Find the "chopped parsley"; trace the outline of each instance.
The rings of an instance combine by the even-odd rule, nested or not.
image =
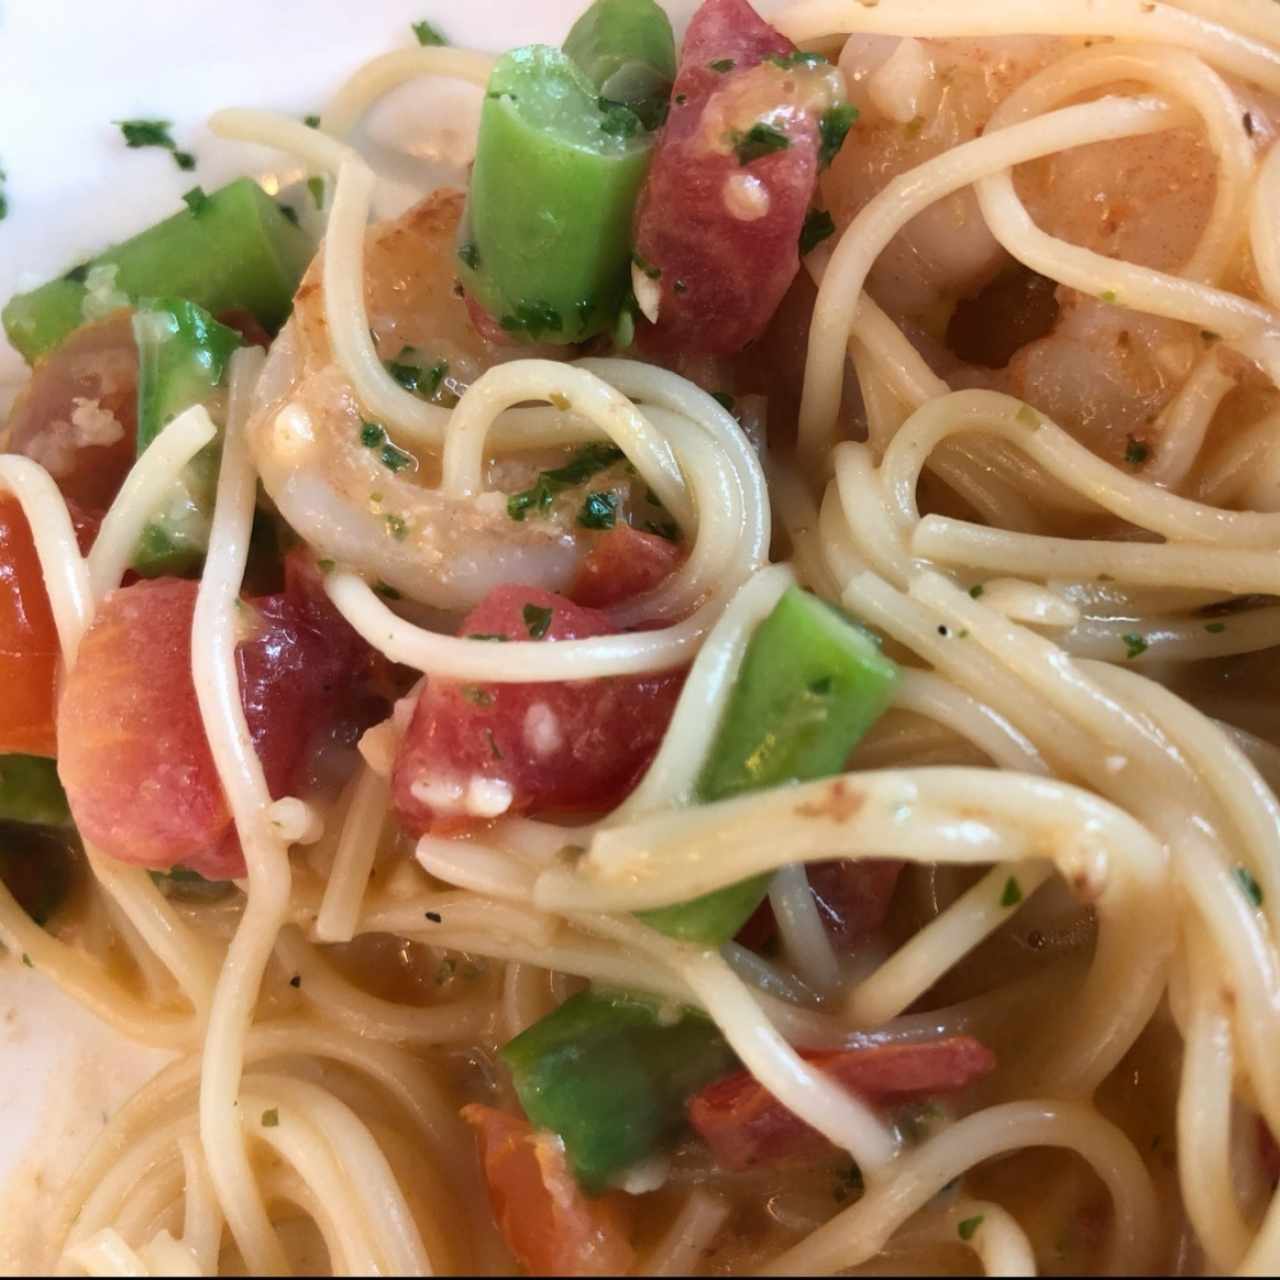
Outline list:
[[[427,920],[433,923],[439,924],[443,922],[443,918],[440,913],[432,911],[426,911],[424,915]]]
[[[1264,898],[1263,890],[1248,868],[1242,865],[1237,865],[1234,869],[1234,875],[1242,890],[1254,907],[1261,908]]]
[[[1114,290],[1105,290],[1100,295],[1100,300],[1109,305],[1116,305],[1118,298],[1118,293]]]
[[[835,230],[835,225],[829,211],[813,209],[807,214],[799,238],[799,253],[803,258],[819,244],[831,236]]]
[[[183,194],[182,199],[193,215],[198,216],[210,205],[210,198],[201,186],[197,185]]]
[[[277,207],[282,215],[291,223],[296,227],[299,226],[299,217],[297,211],[289,205],[282,203],[278,203]]]
[[[325,179],[319,175],[308,178],[306,185],[316,209],[320,210],[324,207],[325,193]]]
[[[310,128],[319,128],[321,117],[316,114],[309,114],[304,117],[304,124]]]
[[[735,65],[735,60],[728,58],[723,58],[713,61],[708,64],[710,69],[719,73],[724,74],[734,69]]]
[[[513,333],[523,333],[535,340],[544,333],[563,331],[563,320],[559,312],[546,301],[538,300],[526,300],[519,303],[514,312],[500,317],[499,324],[505,331]]]
[[[368,448],[375,448],[386,440],[386,430],[379,424],[369,421],[362,421],[360,437],[362,445]]]
[[[400,600],[402,596],[401,592],[392,586],[379,580],[372,588],[375,594],[392,601]]]
[[[1023,898],[1021,887],[1015,876],[1009,876],[1004,885],[1000,899],[1000,905],[1005,908],[1011,908],[1022,902]]]
[[[507,507],[509,517],[518,522],[524,520],[528,514],[544,514],[550,509],[555,494],[585,482],[623,457],[622,451],[614,444],[592,443],[577,451],[564,466],[540,472],[534,486],[509,497]]]
[[[767,155],[789,148],[790,140],[786,135],[769,125],[762,122],[758,122],[744,133],[734,131],[729,135],[739,166],[746,166]]]
[[[279,1113],[277,1108],[270,1108],[263,1112],[261,1118],[261,1123],[263,1127],[270,1128],[277,1127],[279,1123]]]
[[[1148,649],[1148,643],[1142,635],[1135,633],[1125,633],[1121,638],[1126,648],[1126,659],[1131,660],[1138,657]]]
[[[971,1240],[984,1221],[984,1215],[978,1215],[965,1219],[958,1223],[957,1230],[960,1239],[967,1242]]]
[[[969,590],[969,595],[975,600],[980,598],[984,594],[985,588],[984,584],[979,583],[972,586]]]
[[[3,186],[7,176],[2,168],[0,168],[0,220],[2,220],[7,216],[8,210],[8,202]]]
[[[67,281],[72,283],[83,284],[86,282],[89,270],[89,264],[80,264],[68,270],[62,278]]]
[[[385,429],[381,424],[366,420],[361,425],[360,436],[361,444],[366,448],[378,450],[378,459],[387,469],[395,473],[407,467],[416,466],[416,460],[413,455],[400,448],[388,439]]]
[[[819,53],[800,50],[796,50],[787,55],[769,55],[765,60],[783,70],[789,70],[796,67],[814,68],[821,65],[828,65],[829,61],[825,56]]]
[[[1123,461],[1132,466],[1141,466],[1149,459],[1151,451],[1149,444],[1136,438],[1132,435],[1126,437],[1127,442]]]
[[[1220,634],[1226,631],[1226,623],[1220,621],[1205,624],[1205,631],[1211,634]]]
[[[23,965],[29,968],[35,968],[29,954],[24,952],[22,954],[21,961]]]
[[[466,241],[458,247],[457,254],[460,261],[471,270],[475,270],[479,267],[480,257],[478,247],[473,241]]]
[[[467,701],[477,706],[487,706],[492,705],[494,698],[491,692],[477,685],[461,685],[460,692]]]
[[[430,22],[423,20],[410,24],[420,46],[429,47],[437,47],[446,45],[446,41]]]
[[[1015,415],[1015,421],[1021,425],[1034,428],[1040,426],[1040,418],[1033,408],[1025,403],[1020,406]]]
[[[545,636],[552,622],[553,612],[552,608],[539,606],[532,603],[526,603],[522,611],[522,617],[530,638],[534,640],[540,640]]]
[[[402,542],[407,535],[409,527],[404,518],[396,514],[389,514],[384,517],[389,532],[394,539]]]
[[[587,494],[577,521],[582,527],[598,530],[607,530],[615,527],[618,498],[615,493],[608,491],[598,491]]]
[[[851,104],[845,103],[829,108],[821,117],[819,123],[820,140],[819,163],[820,170],[827,168],[840,150],[847,134],[858,116],[858,109]]]
[[[442,360],[426,367],[415,359],[419,353],[413,347],[404,347],[396,359],[384,362],[388,373],[402,388],[424,399],[429,399],[436,395],[447,375],[449,366],[447,361]]]
[[[120,129],[127,147],[134,149],[150,147],[158,147],[170,151],[178,168],[188,172],[195,167],[195,157],[189,153],[178,149],[170,134],[171,121],[156,119],[135,119],[115,122]]]

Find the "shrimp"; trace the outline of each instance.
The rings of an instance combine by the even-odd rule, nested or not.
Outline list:
[[[488,467],[486,493],[464,499],[437,491],[439,459],[402,450],[378,423],[369,422],[333,356],[324,310],[321,259],[316,258],[297,292],[293,315],[271,350],[248,429],[251,450],[265,488],[282,515],[321,555],[351,565],[422,605],[449,611],[465,610],[499,584],[514,582],[555,591],[570,585],[591,538],[576,522],[581,486],[568,486],[535,518],[515,520],[508,513],[506,494],[532,486],[540,469],[565,462],[564,449],[510,455]],[[437,395],[456,399],[483,371],[505,360],[539,353],[536,348],[503,346],[487,341],[474,327],[454,278],[454,245],[464,197],[456,192],[436,192],[396,220],[371,228],[366,241],[365,300],[378,355],[386,361],[411,358],[425,368],[447,365]],[[629,509],[635,482],[620,459],[608,468],[607,487],[600,472],[590,477],[594,488],[609,487],[621,511]]]
[[[963,189],[917,216],[890,243],[868,277],[867,290],[898,323],[932,366],[955,387],[987,387],[1017,395],[1060,424],[1095,452],[1114,461],[1139,456],[1214,336],[1057,285],[1014,261],[987,228],[972,189]],[[846,42],[839,61],[849,93],[862,112],[857,128],[823,181],[823,196],[841,230],[890,180],[981,134],[999,105],[1037,72],[1092,42],[1041,37],[923,40],[856,35]],[[1014,186],[1036,225],[1053,237],[1142,266],[1175,274],[1193,257],[1213,214],[1218,160],[1199,126],[1074,148],[1017,167]],[[1271,139],[1276,106],[1237,85],[1244,129],[1258,151]],[[1229,270],[1232,285],[1251,293],[1248,263]],[[1146,87],[1120,82],[1098,92],[1143,92]]]

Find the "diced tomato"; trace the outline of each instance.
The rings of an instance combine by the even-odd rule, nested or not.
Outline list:
[[[492,1208],[505,1243],[527,1273],[536,1276],[589,1276],[626,1274],[635,1259],[628,1236],[624,1196],[615,1192],[588,1199],[568,1169],[562,1143],[555,1135],[534,1130],[526,1120],[475,1103],[462,1108],[462,1117],[476,1129]]]
[[[956,1036],[925,1042],[886,1045],[839,1051],[801,1051],[802,1058],[869,1103],[898,1103],[962,1089],[995,1069],[994,1054],[972,1037]],[[692,1098],[689,1109],[691,1125],[711,1149],[719,1167],[737,1170],[822,1154],[830,1146],[822,1136],[786,1108],[744,1070],[711,1083]]]
[[[681,558],[680,548],[668,539],[638,531],[622,523],[599,536],[580,565],[569,594],[576,603],[594,608],[605,608],[622,602],[656,587],[669,575]]]
[[[202,725],[191,670],[191,628],[198,586],[193,582],[165,578],[135,583],[108,595],[82,644],[59,706],[59,770],[78,827],[87,840],[118,860],[159,869],[181,864],[215,880],[243,875],[244,862]],[[273,797],[293,786],[311,740],[340,714],[370,663],[368,649],[325,601],[323,606],[296,579],[283,594],[243,604],[248,637],[237,648],[242,706]]]
[[[900,860],[837,861],[807,864],[807,876],[819,913],[827,930],[839,944],[847,948],[884,923],[902,865]],[[777,923],[767,898],[741,928],[735,940],[752,950],[761,950],[776,935]]]
[[[799,268],[798,240],[818,177],[820,138],[818,118],[798,95],[789,95],[786,86],[814,73],[764,65],[767,58],[795,53],[795,46],[761,19],[745,0],[706,0],[692,18],[684,40],[670,108],[635,215],[634,235],[638,259],[653,271],[661,295],[656,327],[641,326],[643,340],[661,352],[674,349],[731,355],[763,331]],[[745,135],[758,123],[787,136],[787,146],[741,163],[734,137]]]
[[[413,831],[458,829],[479,819],[529,812],[609,809],[632,788],[660,743],[682,684],[684,673],[526,684],[473,684],[430,678],[423,688],[394,764],[392,798],[404,826]],[[549,642],[614,634],[616,629],[604,614],[545,591],[511,585],[495,588],[466,618],[459,634],[485,641],[544,639]]]
[[[14,405],[9,421],[7,450],[32,457],[50,472],[65,497],[88,519],[99,518],[108,509],[134,460],[136,445],[137,350],[132,335],[130,311],[120,311],[101,321],[78,328],[36,365],[30,382]]]
[[[468,317],[474,329],[481,338],[492,344],[500,346],[509,346],[516,345],[516,341],[508,331],[504,330],[498,321],[468,293],[465,297],[465,304]]]
[[[258,320],[254,313],[245,308],[231,308],[219,314],[216,318],[218,322],[237,331],[248,345],[260,347],[265,350],[270,347],[271,337]]]
[[[15,497],[0,495],[0,753],[21,753],[50,756],[55,754],[54,692],[59,652],[58,638],[29,526]]]
[[[808,865],[807,875],[819,912],[828,931],[836,941],[847,946],[884,923],[902,866],[900,860],[838,860]]]

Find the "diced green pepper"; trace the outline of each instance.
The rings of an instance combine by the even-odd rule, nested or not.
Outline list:
[[[476,156],[458,248],[459,273],[470,294],[510,333],[520,339],[561,344],[578,343],[611,326],[629,286],[631,215],[650,160],[652,140],[628,108],[602,102],[590,81],[568,56],[556,49],[537,45],[513,50],[499,60],[490,77],[481,116]]]
[[[133,318],[133,330],[139,353],[137,451],[140,456],[167,424],[188,407],[209,402],[224,379],[227,362],[243,340],[236,331],[216,322],[206,311],[187,300],[166,298],[143,301]],[[185,573],[201,560],[207,548],[216,484],[219,446],[215,440],[187,465],[167,505],[146,525],[134,558],[134,569],[146,576]]]
[[[533,1125],[556,1132],[563,1139],[570,1168],[586,1191],[601,1192],[615,1175],[643,1159],[685,1127],[685,1102],[693,1092],[734,1067],[736,1057],[712,1022],[699,1012],[679,1009],[670,1018],[656,1001],[627,993],[595,990],[576,995],[507,1044],[499,1054],[510,1068],[521,1105]]]
[[[55,762],[51,759],[18,754],[0,755],[0,822],[13,822],[31,825],[58,827],[69,825],[71,820],[67,800],[57,774]]]
[[[708,802],[754,790],[833,775],[841,771],[852,748],[889,705],[899,676],[896,665],[882,654],[873,636],[813,595],[791,587],[752,637],[720,728],[698,783],[698,798]],[[685,903],[638,913],[648,924],[674,937],[716,946],[731,938],[763,900],[769,876],[758,876]]]
[[[210,194],[198,212],[185,209],[34,291],[14,296],[0,314],[9,340],[30,364],[44,355],[84,321],[85,277],[93,267],[115,267],[114,288],[131,301],[153,295],[182,296],[215,314],[233,308],[247,308],[267,329],[276,330],[289,314],[292,297],[314,249],[311,240],[286,218],[274,201],[253,180],[240,179]]]
[[[663,123],[677,66],[675,40],[668,15],[654,0],[597,0],[576,20],[563,45],[564,52],[577,64],[605,100],[625,105],[651,130]]]

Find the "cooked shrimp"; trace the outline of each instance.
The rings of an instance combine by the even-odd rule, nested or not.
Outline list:
[[[567,586],[587,548],[576,518],[575,488],[568,488],[538,518],[517,521],[508,516],[506,494],[529,487],[539,469],[565,462],[565,450],[517,455],[489,468],[488,491],[470,499],[448,496],[430,487],[438,481],[438,459],[403,450],[378,423],[368,421],[333,357],[324,310],[321,260],[317,257],[298,290],[293,317],[273,347],[258,394],[260,404],[249,426],[252,451],[266,490],[290,524],[323,555],[353,566],[420,603],[449,610],[465,609],[501,583],[513,581],[557,591]],[[371,229],[366,240],[365,297],[378,353],[383,360],[412,359],[425,368],[448,363],[439,392],[456,397],[486,369],[503,360],[536,354],[532,348],[495,346],[476,333],[454,282],[454,244],[464,197],[448,191],[431,196],[397,220]],[[620,464],[608,472],[607,485],[625,509],[634,481]]]

